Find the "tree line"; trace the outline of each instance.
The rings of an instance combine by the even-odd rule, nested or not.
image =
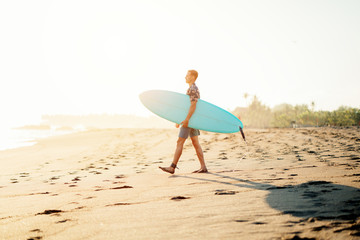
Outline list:
[[[233,112],[234,115],[240,118],[246,127],[263,128],[276,127],[280,128],[289,127],[306,127],[315,126],[319,127],[328,126],[360,126],[360,109],[350,107],[342,106],[333,111],[314,111],[315,104],[313,101],[310,108],[307,104],[299,105],[282,104],[271,108],[262,103],[255,95],[247,108],[243,108],[237,107]],[[247,98],[247,94],[243,97]]]

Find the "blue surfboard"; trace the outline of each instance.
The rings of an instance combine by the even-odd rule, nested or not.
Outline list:
[[[196,109],[189,122],[188,127],[211,132],[226,133],[232,133],[241,131],[244,139],[245,140],[242,130],[243,124],[238,118],[229,112],[215,105],[200,99],[199,99],[196,106]],[[140,94],[140,99],[144,106],[157,115],[170,121],[180,124],[187,116],[190,106],[190,100],[188,95],[164,90],[150,90]]]

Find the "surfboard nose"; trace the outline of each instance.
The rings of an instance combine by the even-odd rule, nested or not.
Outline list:
[[[139,96],[140,99],[143,99],[146,94],[147,91],[140,93]]]
[[[140,101],[145,105],[146,102],[149,96],[149,91],[147,91],[140,93],[139,96]]]
[[[149,109],[149,110],[153,112],[152,109],[154,106],[158,105],[157,102],[161,101],[161,96],[159,96],[159,91],[155,90],[147,90],[149,91],[145,91],[140,94],[139,95],[140,100],[145,107]]]

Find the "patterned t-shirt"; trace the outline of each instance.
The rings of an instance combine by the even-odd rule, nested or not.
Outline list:
[[[200,93],[198,88],[195,84],[195,83],[191,85],[187,91],[187,93],[186,94],[190,96],[190,100],[191,102],[193,101],[197,102],[197,101],[200,97]]]

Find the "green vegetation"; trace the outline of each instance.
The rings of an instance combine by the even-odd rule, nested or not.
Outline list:
[[[240,117],[246,127],[264,128],[271,127],[276,127],[280,128],[284,127],[307,126],[360,126],[360,109],[343,106],[334,111],[314,111],[315,103],[311,102],[311,108],[307,105],[299,105],[293,106],[289,104],[283,104],[276,106],[272,109],[261,103],[255,95],[247,108],[237,108],[233,111],[234,115]],[[248,96],[248,94],[244,94],[245,100]]]

